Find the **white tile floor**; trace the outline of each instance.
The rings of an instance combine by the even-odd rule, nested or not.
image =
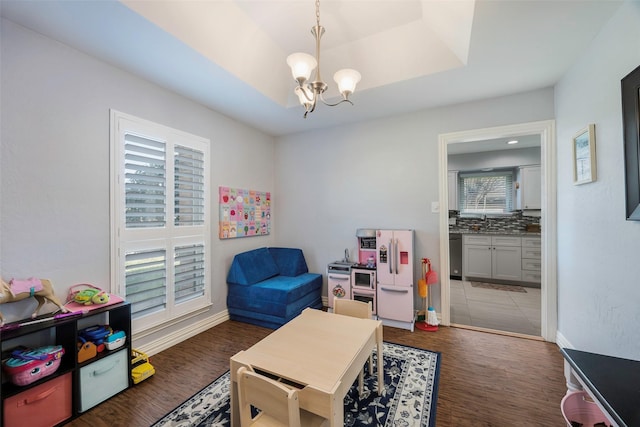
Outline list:
[[[530,335],[541,336],[541,289],[525,287],[526,293],[472,287],[470,282],[451,279],[451,322],[459,324]]]

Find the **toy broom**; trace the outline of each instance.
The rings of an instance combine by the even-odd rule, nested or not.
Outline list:
[[[437,274],[431,267],[431,261],[427,258],[422,258],[422,267],[424,279],[420,279],[418,283],[419,291],[420,296],[425,300],[425,315],[424,322],[416,322],[416,328],[427,331],[438,331],[438,319],[435,310],[431,305],[431,296],[428,290],[428,286],[438,282]],[[428,300],[428,308],[427,305],[427,298]]]

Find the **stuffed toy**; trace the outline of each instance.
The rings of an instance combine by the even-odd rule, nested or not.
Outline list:
[[[71,288],[69,294],[70,295],[69,300],[83,305],[101,304],[105,304],[109,302],[110,295],[106,292],[92,285],[88,284],[83,284],[79,285],[76,285]],[[85,289],[75,289],[78,287],[85,287]]]

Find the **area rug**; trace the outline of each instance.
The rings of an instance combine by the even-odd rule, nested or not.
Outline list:
[[[470,283],[472,287],[487,289],[504,291],[517,292],[525,293],[527,292],[525,288],[521,286],[513,285],[506,285],[490,283],[480,282],[471,281]]]
[[[351,427],[364,426],[433,427],[435,423],[437,395],[440,365],[440,353],[384,342],[384,374],[385,388],[381,396],[376,391],[377,378],[375,368],[373,377],[368,375],[368,369],[365,365],[365,378],[364,391],[361,397],[358,392],[358,380],[353,384],[344,401],[345,426]],[[230,426],[230,377],[228,371],[157,422],[151,427],[205,427]],[[373,351],[374,364],[377,364],[377,354]]]

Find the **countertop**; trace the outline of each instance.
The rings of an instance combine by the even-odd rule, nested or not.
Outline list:
[[[471,229],[467,228],[455,227],[449,227],[449,234],[459,234],[500,235],[505,235],[531,237],[537,237],[541,236],[541,232],[528,232],[524,230],[482,230],[475,231]]]
[[[640,425],[640,408],[638,404],[640,400],[640,361],[636,361],[563,348],[561,352],[573,370],[585,383],[616,423],[622,427]]]

